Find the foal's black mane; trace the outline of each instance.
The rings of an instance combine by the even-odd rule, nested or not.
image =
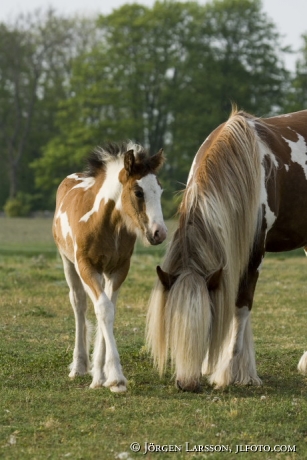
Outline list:
[[[141,169],[148,171],[151,169],[149,161],[150,157],[148,152],[145,148],[138,144],[134,143],[130,141],[125,141],[120,143],[109,142],[97,147],[90,152],[87,158],[87,167],[84,173],[87,177],[95,177],[99,173],[106,170],[106,165],[111,162],[116,160],[123,156],[129,150],[133,149],[135,154],[136,159],[136,163],[139,167]]]

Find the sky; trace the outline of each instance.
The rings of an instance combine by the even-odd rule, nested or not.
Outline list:
[[[154,0],[0,0],[0,21],[12,21],[19,13],[31,12],[38,8],[45,9],[50,6],[60,13],[69,15],[76,13],[87,15],[94,13],[109,14],[115,9],[124,4],[131,3],[139,3],[149,6],[153,6]],[[264,10],[276,25],[278,30],[283,37],[283,45],[291,45],[294,51],[298,51],[302,44],[301,35],[307,32],[307,0],[262,0]],[[289,70],[294,70],[297,57],[295,54],[286,58],[286,65]],[[200,3],[205,3],[207,0],[199,0]]]

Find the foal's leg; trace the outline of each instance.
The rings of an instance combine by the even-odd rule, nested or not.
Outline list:
[[[103,370],[105,365],[106,351],[105,340],[103,334],[102,328],[97,327],[96,336],[93,354],[93,364],[91,372],[93,376],[93,381],[90,387],[93,388],[105,385],[106,381],[106,377],[108,374],[108,369]],[[105,292],[108,298],[114,306],[114,313],[116,309],[116,303],[119,291],[119,290],[114,292],[112,279],[111,279],[105,275],[104,277],[105,283]]]
[[[126,391],[126,385],[127,381],[123,374],[119,356],[113,332],[113,328],[115,315],[115,307],[112,301],[108,297],[103,289],[101,276],[93,269],[86,259],[83,258],[78,261],[78,270],[83,281],[85,287],[94,305],[94,308],[97,319],[98,338],[96,340],[96,348],[98,344],[98,349],[94,351],[93,360],[93,379],[90,387],[93,388],[104,386],[109,387],[112,392],[121,392]],[[116,295],[117,285],[114,284],[113,292],[110,296],[114,299]]]
[[[250,312],[252,305],[254,293],[259,273],[258,269],[253,268],[250,266],[247,274],[240,286],[237,301],[235,316],[233,320],[232,332],[227,345],[221,354],[221,357],[218,363],[215,371],[209,378],[210,383],[215,384],[217,388],[226,386],[232,383],[235,383],[244,385],[248,384],[261,385],[262,383],[257,374],[253,339],[251,325],[251,316]]]
[[[70,300],[75,316],[75,345],[73,355],[73,361],[70,366],[70,372],[69,377],[73,378],[77,376],[86,374],[89,370],[89,348],[90,336],[86,319],[87,304],[85,291],[81,281],[72,262],[67,259],[63,254],[61,254],[64,270],[66,280],[70,290],[69,295]]]

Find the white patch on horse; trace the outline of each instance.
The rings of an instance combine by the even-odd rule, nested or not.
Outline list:
[[[156,223],[165,227],[163,218],[162,211],[160,204],[160,200],[162,193],[162,189],[157,180],[156,176],[153,174],[149,174],[144,177],[136,181],[138,185],[143,189],[146,209],[146,213],[149,220],[149,225],[151,226]]]
[[[306,158],[307,150],[307,146],[304,137],[298,133],[297,133],[293,130],[291,131],[295,132],[298,137],[298,141],[294,142],[284,137],[282,137],[284,140],[289,146],[291,150],[291,161],[300,165],[302,168],[304,172],[306,178],[307,180],[307,167],[306,163],[307,157]]]
[[[261,158],[261,181],[260,204],[264,206],[265,210],[264,217],[266,221],[267,227],[266,231],[269,231],[272,227],[277,217],[274,213],[270,208],[268,201],[268,195],[266,185],[266,173],[265,169],[264,162],[265,157],[269,157],[270,162],[274,165],[274,167],[278,168],[278,163],[275,157],[271,151],[263,142],[259,141],[259,150]]]
[[[62,212],[60,207],[56,217],[58,219],[60,219],[61,231],[63,237],[66,241],[68,234],[72,239],[72,230],[69,223],[68,217],[66,212]]]
[[[109,200],[113,200],[116,204],[116,208],[119,209],[121,208],[121,199],[122,185],[119,181],[118,177],[120,172],[124,168],[123,157],[118,160],[107,163],[106,172],[106,176],[104,181],[99,191],[96,196],[92,209],[79,219],[80,221],[87,222],[92,215],[99,210],[100,205],[103,200],[106,204]]]
[[[73,173],[69,175],[66,177],[69,179],[79,180],[81,180],[83,179],[79,177],[76,173]]]
[[[85,177],[83,178],[78,178],[80,181],[80,183],[79,183],[72,188],[73,189],[80,188],[84,188],[84,190],[87,190],[92,187],[95,183],[95,178],[93,177]]]

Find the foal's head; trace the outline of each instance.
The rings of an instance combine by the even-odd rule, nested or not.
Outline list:
[[[145,236],[150,244],[155,245],[162,243],[166,239],[167,230],[163,218],[161,206],[161,199],[162,189],[156,175],[164,161],[163,150],[161,149],[156,155],[149,157],[143,152],[134,153],[134,150],[128,150],[124,155],[124,168],[120,171],[119,178],[122,185],[121,203],[123,213],[128,217],[128,221],[131,225],[140,230],[142,235]]]

